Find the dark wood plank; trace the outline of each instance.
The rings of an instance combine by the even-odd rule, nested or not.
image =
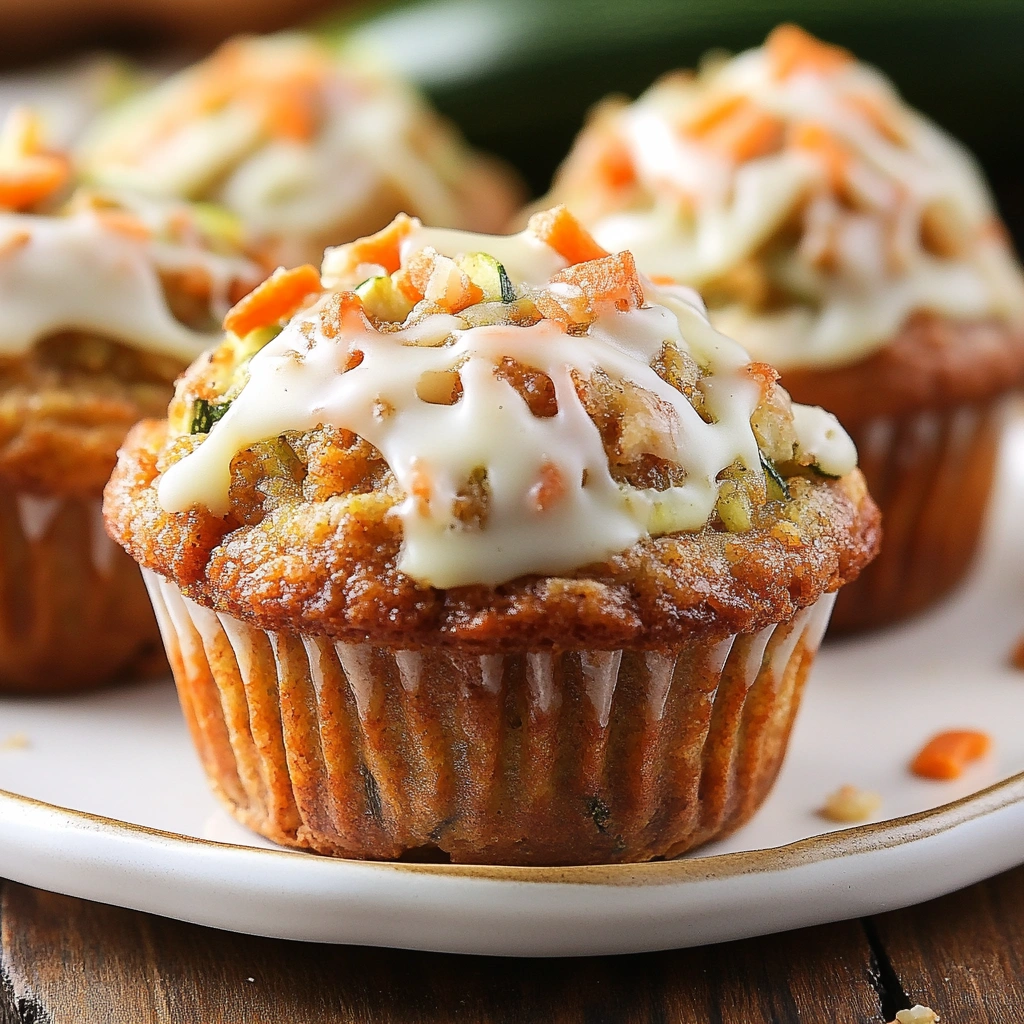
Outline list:
[[[55,1024],[399,1024],[708,1024],[712,1022],[795,1024],[799,1021],[835,1020],[847,1024],[879,1021],[879,1002],[870,980],[870,950],[859,923],[853,922],[720,946],[637,956],[560,960],[509,960],[290,943],[233,935],[54,895],[7,883],[0,904],[0,960],[9,1000],[20,1007],[19,1023],[45,1020]]]
[[[874,926],[895,973],[911,1001],[930,1005],[945,1021],[975,1024],[1024,1024],[1024,867],[949,896],[874,919]]]

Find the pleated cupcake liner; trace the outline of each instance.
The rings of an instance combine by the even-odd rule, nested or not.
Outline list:
[[[122,677],[167,671],[156,624],[137,565],[105,535],[99,497],[43,497],[0,486],[0,690],[30,693],[92,688]]]
[[[672,856],[734,830],[749,818],[765,798],[780,768],[806,677],[828,621],[834,597],[829,594],[788,621],[712,645],[692,644],[671,654],[628,650],[469,654],[443,648],[408,650],[267,631],[197,604],[152,571],[145,574],[188,723],[213,788],[237,820],[278,843],[354,858],[450,859],[454,862],[551,865],[635,861]]]
[[[952,591],[966,577],[977,551],[994,483],[999,444],[1006,420],[1006,400],[1000,399],[991,403],[925,411],[899,419],[876,419],[849,430],[859,452],[859,461],[871,494],[882,513],[883,538],[880,554],[839,596],[830,628],[834,633],[886,625],[922,611]]]

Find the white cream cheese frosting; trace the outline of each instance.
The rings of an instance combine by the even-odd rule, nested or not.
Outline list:
[[[231,283],[257,281],[260,269],[243,257],[215,254],[197,238],[173,240],[161,234],[168,219],[176,213],[188,219],[184,208],[124,199],[113,216],[107,196],[102,206],[81,205],[71,212],[52,215],[0,213],[0,357],[21,356],[40,340],[63,331],[85,331],[141,350],[190,362],[220,336],[186,326],[172,315],[160,273],[199,271],[209,280],[210,323],[219,321],[228,307]]]
[[[780,368],[841,366],[870,354],[895,335],[911,314],[920,310],[961,319],[1024,320],[1024,279],[1002,231],[980,170],[960,145],[905,103],[881,73],[789,26],[781,26],[763,46],[705,67],[697,76],[669,75],[631,105],[605,110],[582,135],[556,183],[553,195],[578,213],[606,249],[630,249],[644,272],[669,275],[701,289],[758,263],[764,282],[779,293],[772,302],[715,301],[710,312],[714,323],[760,358]]]
[[[702,529],[716,508],[722,471],[738,466],[762,478],[761,458],[750,420],[762,394],[745,351],[710,327],[698,296],[688,288],[642,282],[642,302],[602,305],[584,330],[567,331],[565,324],[544,317],[524,326],[508,322],[471,326],[471,311],[414,313],[405,324],[374,325],[353,292],[338,292],[372,267],[354,264],[348,246],[325,257],[325,293],[293,317],[248,363],[246,384],[199,445],[164,472],[157,485],[162,508],[179,513],[201,504],[217,515],[227,512],[232,457],[258,441],[328,425],[352,431],[380,450],[405,498],[396,509],[404,530],[399,569],[419,582],[442,588],[474,584],[496,585],[528,573],[560,573],[610,557],[648,535]],[[545,291],[572,303],[581,288],[558,278],[568,261],[530,230],[504,239],[426,229],[413,220],[400,246],[400,274],[425,255],[446,273],[447,262],[480,251],[500,259],[518,296],[538,298]],[[577,383],[597,375],[634,387],[659,427],[637,442],[646,452],[682,467],[683,481],[664,490],[634,488],[614,480],[600,433],[578,394]],[[852,444],[832,416],[808,409],[798,427],[797,448],[824,473],[842,475],[857,463]],[[656,373],[651,365],[668,346],[688,354],[702,369],[703,418],[685,396]],[[558,412],[550,416],[534,416],[525,400],[498,371],[506,358],[546,375],[553,385]],[[455,516],[455,499],[468,478],[484,470],[490,498],[486,522],[470,528]],[[444,405],[423,397],[423,381],[457,374],[462,389],[456,401]]]

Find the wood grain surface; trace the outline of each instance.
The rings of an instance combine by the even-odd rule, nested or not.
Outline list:
[[[877,933],[892,966],[913,1001],[934,1000],[933,1009],[942,1006],[943,1024],[1024,1024],[1024,869],[1019,869],[939,900],[879,917],[876,922]]]
[[[559,960],[512,960],[282,942],[224,933],[3,883],[0,904],[0,1024],[402,1024],[798,1024],[878,1024],[916,1001],[932,1006],[947,1024],[1024,1024],[1024,868],[924,906],[863,921],[853,921],[713,947],[633,956]]]

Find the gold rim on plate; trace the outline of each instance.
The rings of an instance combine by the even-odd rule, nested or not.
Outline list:
[[[73,824],[120,839],[119,834],[218,850],[238,850],[271,858],[311,858],[319,864],[340,864],[353,868],[523,883],[632,886],[642,886],[720,880],[739,875],[781,871],[848,856],[889,849],[933,837],[1017,803],[1024,802],[1024,771],[967,796],[925,811],[821,834],[778,847],[714,855],[626,864],[543,867],[365,861],[323,857],[303,851],[276,849],[210,840],[153,828],[60,806],[0,789],[0,809],[5,802],[72,819]]]

